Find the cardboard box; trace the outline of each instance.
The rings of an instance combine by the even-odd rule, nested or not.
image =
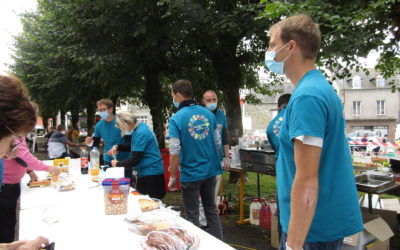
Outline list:
[[[271,218],[271,246],[274,248],[279,249],[279,239],[278,222],[278,216],[276,215],[272,215]]]
[[[366,246],[366,249],[369,250],[390,250],[390,247],[389,240],[386,240],[382,242],[380,241],[376,241]]]
[[[388,210],[394,211],[398,213],[396,214],[400,214],[400,204],[399,199],[381,199],[382,207],[383,209]]]
[[[363,212],[364,230],[351,236],[345,238],[342,250],[348,250],[379,249],[389,249],[389,240],[394,234],[387,222],[378,215],[370,214],[367,212]],[[371,247],[377,246],[381,248],[371,248]],[[367,248],[368,245],[370,248]]]

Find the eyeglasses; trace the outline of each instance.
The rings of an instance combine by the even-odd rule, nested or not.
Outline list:
[[[9,153],[10,152],[11,152],[19,147],[23,142],[22,137],[17,135],[15,132],[10,129],[7,125],[3,123],[4,127],[12,134],[17,138],[17,139],[12,142],[14,143],[10,145]]]

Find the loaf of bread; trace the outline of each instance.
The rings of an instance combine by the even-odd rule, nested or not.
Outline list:
[[[139,204],[142,211],[148,211],[156,209],[160,207],[160,203],[156,201],[147,199],[139,199]]]

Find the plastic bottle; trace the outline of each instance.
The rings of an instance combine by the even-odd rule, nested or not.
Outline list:
[[[277,211],[277,204],[275,200],[270,200],[271,215],[276,215]]]
[[[259,216],[261,205],[258,199],[254,199],[250,206],[250,223],[254,225],[258,225],[260,224],[260,220]]]
[[[90,172],[91,176],[98,176],[98,175],[100,171],[100,152],[96,149],[98,148],[94,147],[93,148],[90,152]]]
[[[81,150],[80,155],[81,171],[81,174],[88,174],[89,160],[89,154],[85,147],[84,146]]]
[[[270,207],[266,202],[264,198],[262,198],[261,201],[260,218],[260,227],[264,229],[271,229],[271,209]]]

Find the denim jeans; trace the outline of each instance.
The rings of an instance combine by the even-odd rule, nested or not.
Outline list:
[[[343,242],[343,238],[337,240],[329,242],[305,242],[303,248],[305,250],[340,250],[342,247]],[[283,232],[282,231],[279,250],[286,250],[287,233]]]

